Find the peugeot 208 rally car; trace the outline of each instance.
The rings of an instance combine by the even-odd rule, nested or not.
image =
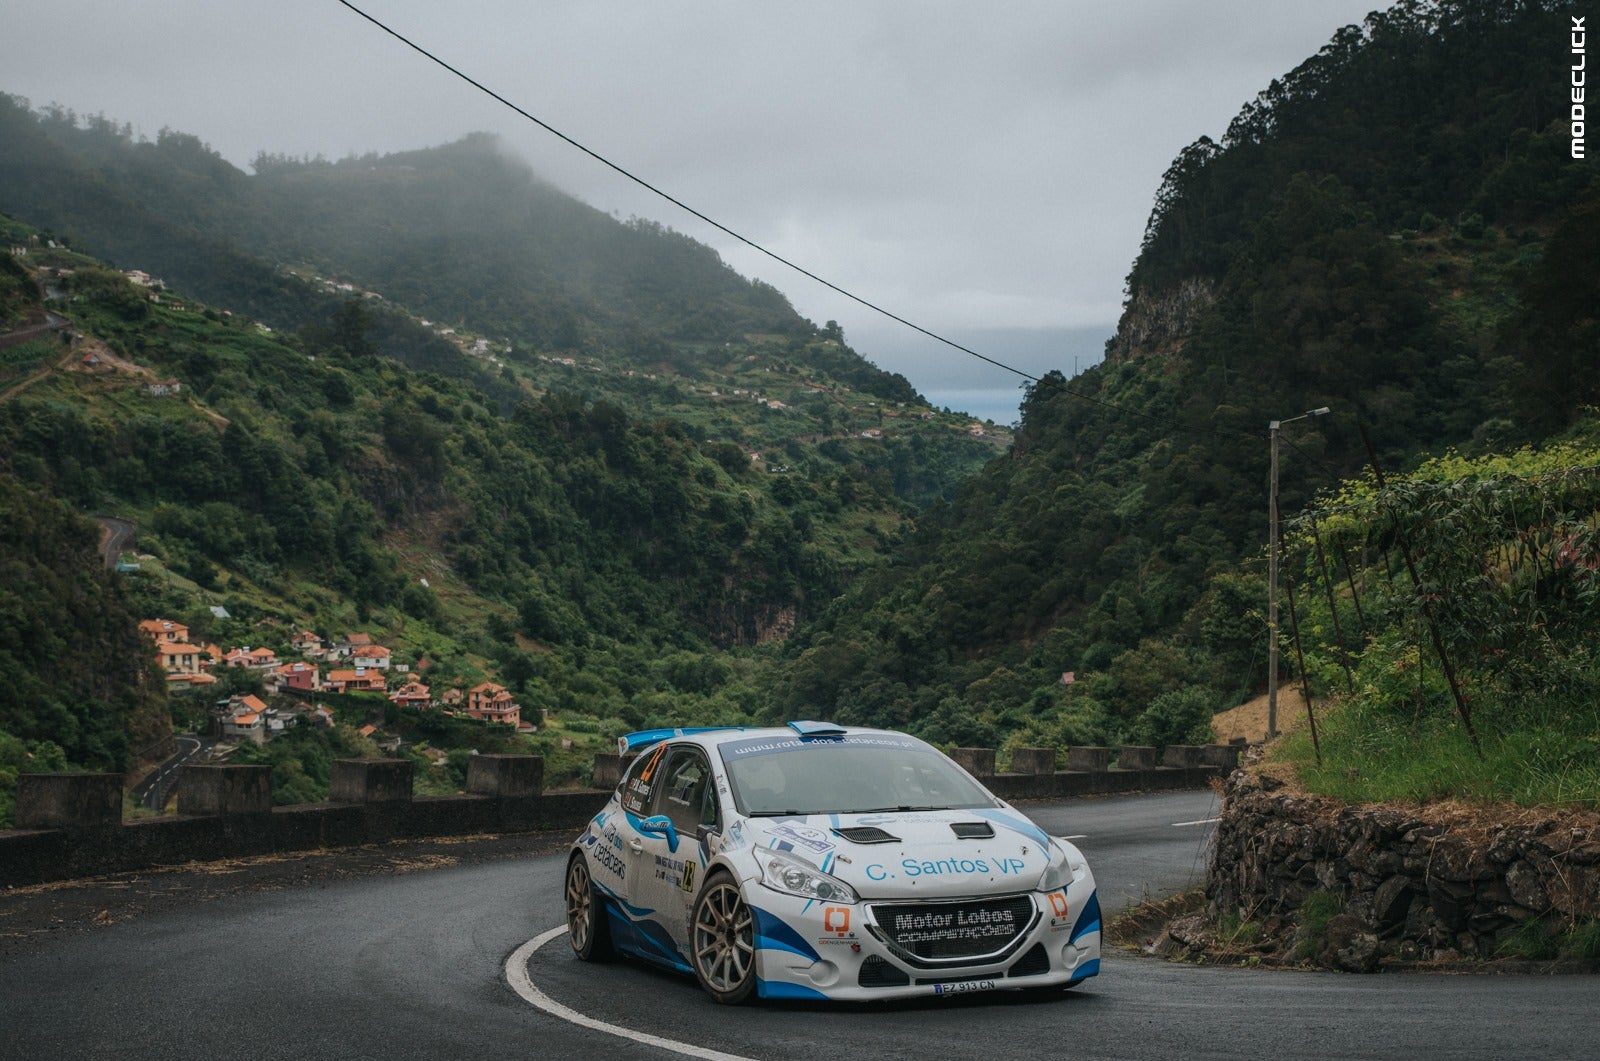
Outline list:
[[[573,844],[566,873],[565,900],[570,941],[578,957],[593,961],[618,951],[695,976],[718,1002],[739,1003],[752,997],[857,1000],[966,993],[996,989],[1070,987],[1099,972],[1101,921],[1094,877],[1074,845],[1048,835],[933,747],[904,733],[796,721],[781,729],[655,730],[620,738],[623,753],[639,752],[608,803]]]

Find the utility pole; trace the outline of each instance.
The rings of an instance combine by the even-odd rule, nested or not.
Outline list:
[[[1280,528],[1278,497],[1279,468],[1278,437],[1282,425],[1297,420],[1324,415],[1331,410],[1327,407],[1321,407],[1288,419],[1269,421],[1270,459],[1269,507],[1269,598],[1268,621],[1268,713],[1267,740],[1278,736],[1277,721],[1278,665],[1278,603]]]

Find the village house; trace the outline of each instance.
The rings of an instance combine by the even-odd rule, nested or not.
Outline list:
[[[258,744],[264,744],[267,739],[266,720],[264,714],[252,713],[246,713],[238,715],[227,716],[220,720],[220,735],[222,739],[249,740]]]
[[[203,669],[202,650],[198,647],[181,642],[163,642],[157,649],[157,658],[165,674],[189,676],[201,674]]]
[[[343,641],[329,649],[332,655],[343,658],[350,657],[356,648],[371,646],[373,643],[369,634],[365,633],[348,633]]]
[[[419,682],[413,680],[406,682],[389,695],[389,699],[396,704],[403,707],[427,708],[433,704],[430,689]]]
[[[259,744],[264,744],[268,737],[268,721],[269,711],[266,704],[255,695],[236,695],[221,705],[219,710],[214,713],[217,735],[223,739],[247,739]]]
[[[184,624],[162,619],[142,620],[138,625],[139,629],[149,634],[158,646],[165,642],[175,642],[186,643],[189,638],[189,628]]]
[[[357,691],[385,691],[386,681],[381,671],[356,668],[348,669],[330,670],[324,682],[324,689],[330,692],[343,693]]]
[[[292,648],[308,658],[318,659],[322,658],[326,650],[322,638],[314,632],[302,631],[292,636],[290,643]]]
[[[355,646],[350,653],[350,659],[359,667],[388,671],[392,656],[390,650],[382,646],[373,644]]]
[[[271,649],[261,648],[253,649],[246,647],[232,649],[223,654],[222,661],[227,666],[267,670],[277,667],[278,663],[275,653]]]
[[[146,394],[154,396],[170,396],[177,395],[181,390],[181,383],[175,379],[153,381],[146,384],[144,390]]]
[[[267,681],[280,692],[286,689],[300,691],[320,691],[321,683],[318,668],[313,664],[297,661],[279,665],[268,674]]]
[[[506,689],[494,683],[486,682],[474,687],[468,692],[466,712],[472,718],[518,726],[520,722],[520,709]]]

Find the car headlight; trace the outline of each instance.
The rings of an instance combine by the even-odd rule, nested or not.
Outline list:
[[[761,880],[764,885],[779,892],[832,903],[855,904],[860,898],[850,885],[822,871],[813,865],[788,853],[770,848],[754,848],[753,853],[761,873]]]
[[[1066,888],[1070,883],[1078,878],[1087,865],[1078,855],[1071,856],[1058,844],[1052,844],[1050,862],[1038,885],[1038,890],[1048,892]]]

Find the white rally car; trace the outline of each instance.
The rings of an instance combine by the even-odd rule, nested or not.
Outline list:
[[[1099,973],[1101,918],[1094,877],[1074,845],[1051,837],[937,750],[906,733],[796,722],[774,729],[659,730],[629,735],[618,742],[624,752],[640,751],[608,803],[573,845],[564,884],[570,942],[580,959],[596,960],[618,951],[694,975],[714,1000],[735,1004],[751,998],[866,1000],[1015,988],[1060,990]]]

